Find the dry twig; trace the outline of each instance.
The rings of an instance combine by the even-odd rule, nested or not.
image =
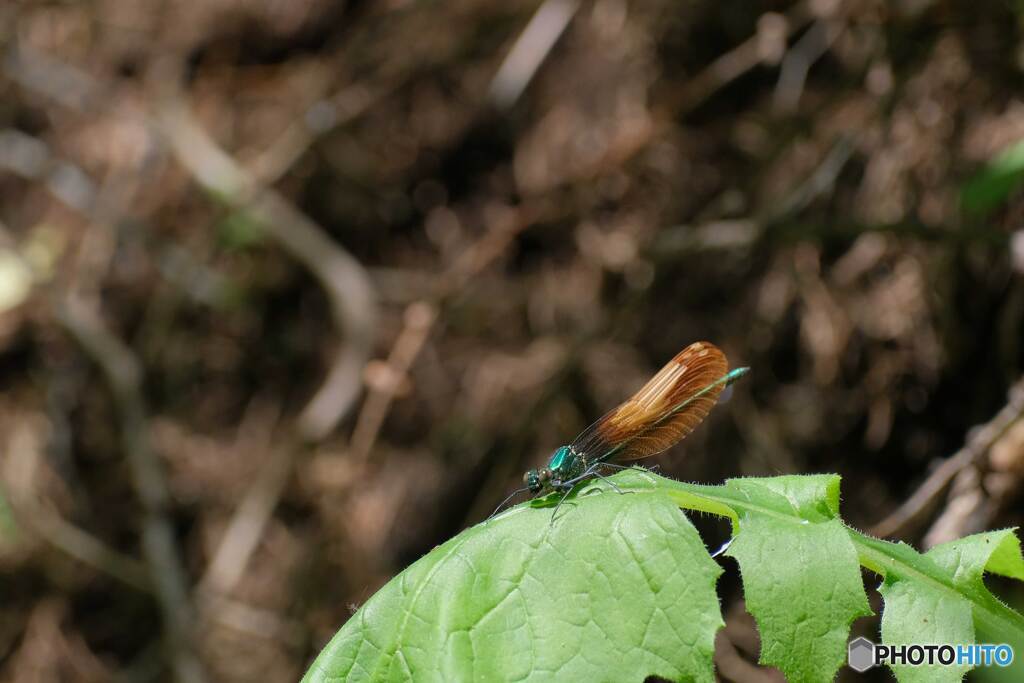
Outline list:
[[[271,188],[260,187],[233,158],[217,146],[192,116],[181,99],[168,96],[157,115],[161,128],[178,160],[207,191],[229,203],[234,210],[249,213],[293,257],[308,268],[324,289],[330,301],[334,321],[346,341],[340,346],[326,380],[298,417],[298,428],[301,438],[311,442],[319,441],[330,432],[354,404],[362,387],[361,374],[372,347],[376,320],[376,304],[369,278],[359,262],[333,241],[310,219]]]
[[[888,537],[901,534],[923,514],[931,508],[946,488],[959,474],[980,461],[989,450],[1024,414],[1024,379],[1020,379],[1012,386],[1008,394],[1008,402],[989,422],[973,430],[964,447],[937,467],[909,498],[898,508],[884,519],[872,527],[871,533],[880,537]]]
[[[21,500],[14,503],[20,513],[19,517],[42,539],[69,556],[140,591],[152,593],[151,569],[133,557],[120,553],[66,520],[56,513],[41,506]]]
[[[626,136],[621,144],[613,146],[583,175],[590,175],[606,168],[624,164],[645,148],[660,135],[673,128],[678,117],[694,110],[723,88],[759,65],[766,61],[762,35],[756,33],[745,41],[723,54],[689,80],[684,87],[677,90],[652,112],[652,122],[638,131],[635,135]],[[778,23],[780,39],[784,41],[811,22],[815,18],[808,1],[796,3]]]
[[[487,234],[472,245],[452,263],[450,267],[437,277],[430,298],[413,302],[406,308],[403,328],[396,339],[382,372],[382,381],[370,385],[367,397],[357,419],[351,442],[352,464],[357,467],[364,465],[372,449],[389,410],[396,391],[407,374],[430,334],[445,299],[455,292],[462,290],[470,279],[480,272],[505,251],[513,239],[535,219],[535,209],[519,208],[493,212],[493,224]]]
[[[369,279],[361,265],[306,216],[271,188],[261,187],[230,155],[218,147],[191,115],[179,92],[172,90],[164,94],[156,119],[178,160],[208,192],[224,199],[236,210],[251,214],[286,251],[312,272],[328,295],[335,325],[344,336],[325,381],[300,414],[297,424],[297,440],[278,447],[235,511],[201,586],[227,593],[242,576],[277,505],[292,468],[292,464],[303,443],[316,443],[323,439],[355,404],[362,386],[362,372],[371,352],[376,324],[376,302]]]
[[[490,85],[490,99],[498,108],[507,109],[513,105],[527,86],[578,10],[580,0],[546,0],[535,13],[514,44],[499,68]]]
[[[142,547],[163,617],[167,644],[177,680],[192,682],[205,680],[205,676],[197,653],[194,632],[194,615],[189,597],[188,580],[177,546],[172,525],[167,513],[169,496],[161,465],[150,443],[141,389],[141,370],[133,353],[105,325],[96,311],[75,296],[70,296],[58,311],[59,320],[84,351],[99,367],[111,390],[115,407],[121,423],[121,445],[129,464],[134,486],[143,507]]]
[[[953,480],[945,507],[924,536],[923,545],[927,548],[987,529],[998,511],[1007,489],[1019,487],[1021,478],[1020,473],[1001,472],[1001,491],[988,489],[984,484],[990,478],[982,475],[1008,463],[997,463],[996,451],[1005,438],[1012,440],[1010,432],[1019,428],[1021,418],[1024,417],[1024,377],[1010,389],[1007,404],[988,425],[981,429],[989,430],[987,447],[979,451],[971,466],[963,467]]]

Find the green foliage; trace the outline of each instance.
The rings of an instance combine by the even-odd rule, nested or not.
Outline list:
[[[685,484],[634,469],[611,478],[627,494],[618,496],[602,481],[582,485],[553,516],[548,500],[523,504],[466,531],[428,554],[386,585],[336,634],[306,675],[305,681],[372,680],[642,680],[651,674],[674,680],[713,680],[713,639],[722,622],[714,585],[721,571],[678,506],[723,516],[733,521],[734,540],[727,553],[739,562],[747,604],[762,633],[762,662],[780,668],[790,681],[831,681],[844,661],[851,620],[870,613],[860,573],[861,564],[882,576],[885,607],[882,630],[884,642],[970,642],[985,636],[989,642],[1024,643],[1024,619],[994,598],[981,582],[984,570],[1024,579],[1020,547],[1011,530],[981,534],[920,554],[908,546],[872,539],[844,526],[838,515],[839,477],[834,475],[736,479],[719,486]],[[898,670],[899,681],[959,680],[962,671]]]
[[[243,250],[260,245],[265,241],[265,230],[255,218],[245,211],[231,210],[216,226],[218,236],[222,245],[228,249]]]
[[[880,591],[887,606],[882,619],[882,640],[886,643],[976,643],[975,623],[980,621],[987,636],[980,640],[1000,643],[1019,628],[1019,616],[1012,613],[989,593],[982,580],[985,571],[1020,579],[1024,578],[1024,568],[1018,539],[1009,529],[970,536],[936,547],[922,555],[906,545],[895,546],[888,552],[901,557],[902,563],[886,572]],[[969,668],[913,666],[896,667],[900,682],[928,682],[959,681]],[[1016,650],[1023,652],[1018,641]]]
[[[964,184],[961,193],[961,206],[968,215],[982,215],[998,206],[1024,182],[1024,139],[1009,146]]]
[[[753,505],[739,519],[739,531],[728,552],[740,562],[747,607],[761,627],[762,644],[761,661],[779,668],[793,681],[809,681],[827,679],[845,660],[850,622],[857,617],[871,613],[862,584],[856,549],[838,516],[838,478],[833,478],[835,495],[829,488],[830,481],[817,477],[782,477],[768,480],[732,480],[725,485],[744,494]],[[791,514],[770,514],[771,510],[787,511]]]
[[[629,680],[638,670],[672,679],[712,681],[713,635],[722,624],[715,584],[722,569],[707,554],[696,531],[667,496],[623,496],[585,495],[562,507],[553,525],[551,509],[520,506],[488,522],[469,529],[427,555],[389,583],[361,609],[328,645],[305,680],[469,681],[518,680]]]
[[[0,487],[0,540],[16,538],[17,533],[17,527],[12,512],[5,496],[5,492]]]

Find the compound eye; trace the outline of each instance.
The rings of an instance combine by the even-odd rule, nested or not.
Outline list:
[[[547,483],[551,479],[552,475],[550,468],[544,468],[539,471],[539,478],[541,483]]]
[[[543,488],[539,481],[538,471],[534,470],[529,470],[524,475],[523,480],[529,491],[535,494],[539,492]]]

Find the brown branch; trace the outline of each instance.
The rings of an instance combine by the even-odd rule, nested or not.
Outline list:
[[[224,540],[237,567],[231,571],[208,573],[212,585],[222,585],[212,577],[240,576],[272,514],[291,469],[291,463],[303,444],[321,441],[353,407],[360,393],[362,369],[371,352],[376,318],[376,304],[368,276],[358,262],[274,190],[262,186],[212,140],[190,114],[176,85],[179,81],[174,55],[162,60],[153,71],[162,88],[151,122],[161,132],[178,159],[204,189],[237,210],[248,213],[294,258],[308,268],[323,287],[330,301],[333,324],[344,336],[323,383],[298,416],[296,441],[280,451],[249,491],[230,522]],[[80,112],[100,108],[107,99],[107,89],[83,71],[30,50],[10,50],[3,67],[16,81]],[[54,89],[52,83],[68,83],[65,87]],[[227,559],[216,565],[225,568]]]
[[[382,87],[371,92],[364,87],[353,85],[341,90],[334,95],[317,100],[306,110],[305,115],[297,118],[246,167],[251,177],[262,186],[272,185],[287,173],[293,166],[323,134],[353,121],[390,93],[391,89]]]
[[[730,681],[740,681],[744,683],[779,683],[785,680],[778,670],[761,667],[743,658],[736,646],[730,639],[727,633],[724,629],[718,632],[715,639],[714,662],[721,680]]]
[[[236,508],[227,527],[199,584],[199,592],[228,594],[243,576],[250,559],[257,547],[282,495],[290,474],[297,451],[296,444],[287,444],[272,450],[270,456]]]
[[[943,510],[924,536],[922,545],[927,548],[987,529],[1010,492],[1020,487],[1022,471],[996,454],[1004,438],[1012,442],[1019,437],[1020,421],[1024,414],[1024,377],[1010,391],[1007,404],[986,428],[995,423],[988,446],[979,453],[972,466],[964,467],[954,478]],[[1009,450],[1019,452],[1019,447],[1010,443]]]
[[[413,302],[406,308],[403,328],[396,338],[383,369],[381,381],[370,384],[367,397],[357,418],[350,445],[352,464],[356,467],[362,467],[368,458],[393,401],[396,390],[408,373],[427,340],[446,298],[455,292],[462,290],[470,280],[502,254],[516,236],[536,219],[537,209],[520,207],[516,209],[502,208],[490,212],[491,230],[455,259],[451,266],[439,275],[428,298]]]
[[[175,156],[205,190],[239,211],[250,214],[290,255],[309,269],[328,295],[334,324],[345,341],[337,353],[323,383],[299,416],[299,433],[304,440],[315,442],[326,436],[353,407],[361,389],[361,371],[371,352],[376,319],[376,305],[370,280],[361,265],[308,218],[274,190],[263,185],[212,140],[192,116],[177,86],[176,58],[170,55],[154,69],[155,79],[163,84],[151,122],[161,131]],[[30,49],[9,50],[2,67],[18,83],[81,113],[102,107],[111,95],[106,87],[83,71]],[[360,114],[374,99],[345,104],[344,92],[332,101],[342,119]],[[49,168],[49,158],[38,161],[30,153],[28,163],[33,174],[42,174]],[[272,176],[275,170],[260,167]],[[292,145],[287,139],[281,143],[286,147]],[[71,204],[82,211],[88,208]]]
[[[194,118],[181,98],[167,97],[156,115],[161,129],[178,160],[205,190],[226,202],[235,210],[249,214],[294,258],[308,268],[324,289],[330,302],[333,321],[344,338],[325,381],[303,410],[298,419],[299,434],[305,441],[316,442],[325,437],[354,405],[361,389],[361,372],[371,352],[376,324],[376,303],[369,277],[358,261],[333,241],[310,219],[272,189],[259,186],[232,157],[215,144]]]
[[[133,353],[105,325],[96,311],[72,294],[58,309],[58,319],[88,356],[97,364],[109,386],[120,423],[121,447],[128,462],[133,485],[143,507],[142,548],[163,618],[166,641],[177,681],[205,681],[205,674],[196,650],[193,609],[190,602],[187,576],[177,546],[172,525],[168,515],[169,495],[161,464],[150,443],[141,389],[141,370]]]
[[[362,373],[371,352],[376,325],[376,301],[369,278],[362,266],[347,252],[327,236],[320,227],[271,188],[261,186],[229,154],[216,145],[190,113],[181,93],[172,86],[163,94],[155,118],[175,156],[205,190],[228,203],[234,210],[250,214],[290,255],[305,266],[319,282],[329,298],[334,326],[344,335],[324,382],[299,415],[296,439],[278,447],[236,509],[201,584],[202,589],[228,593],[242,576],[282,495],[294,461],[303,444],[317,443],[326,437],[355,404],[362,387]]]
[[[909,498],[903,504],[884,519],[871,528],[870,533],[880,537],[887,537],[900,534],[935,504],[948,485],[965,469],[978,463],[996,441],[1024,415],[1024,377],[1013,385],[1008,393],[1007,404],[987,423],[973,430],[964,447],[937,467]]]
[[[177,680],[193,682],[205,680],[205,673],[196,651],[193,610],[189,598],[187,577],[167,512],[169,496],[161,465],[150,444],[141,388],[142,371],[132,351],[106,327],[95,308],[87,304],[81,296],[82,286],[55,306],[58,320],[99,368],[107,382],[120,423],[121,448],[128,462],[132,482],[143,509],[141,543],[154,593],[158,601],[163,619],[165,642]],[[70,66],[64,66],[33,53],[31,59],[12,50],[6,59],[5,68],[26,85],[38,87],[40,83],[54,83],[47,76],[61,75],[57,82],[68,82],[57,92],[47,92],[69,106],[86,107],[101,90],[94,81]],[[53,172],[55,163],[43,145],[33,154],[38,164],[29,170],[49,177],[48,187],[54,195],[83,214],[92,224],[109,224],[116,196],[123,192],[99,192],[84,173],[75,174],[79,187],[66,188],[55,180],[63,176]],[[52,542],[70,553],[105,554],[101,544],[62,520],[50,518],[40,529]],[[142,583],[129,572],[119,571],[118,577],[139,587]],[[70,100],[61,100],[59,96],[73,89],[78,93]]]
[[[437,317],[437,309],[432,305],[423,301],[415,301],[405,309],[403,327],[393,345],[385,365],[376,382],[371,379],[367,397],[357,419],[350,443],[351,464],[358,468],[365,464],[392,403],[397,389],[408,372],[426,341]]]
[[[66,520],[57,513],[23,496],[9,495],[10,501],[20,524],[33,532],[43,541],[69,556],[141,592],[152,594],[154,589],[150,571],[146,565],[133,557],[120,553],[89,533]],[[294,642],[302,629],[298,623],[283,618],[274,612],[220,596],[210,595],[202,613],[203,618],[261,638]]]
[[[579,7],[579,0],[545,0],[534,14],[509,51],[490,84],[489,93],[492,103],[500,109],[507,109],[514,105],[575,15]]]
[[[120,553],[85,531],[70,523],[54,511],[35,501],[25,497],[11,495],[10,503],[19,521],[41,539],[67,555],[84,564],[142,592],[150,593],[153,589],[150,569],[136,558]]]
[[[773,106],[776,112],[786,114],[796,111],[810,67],[824,55],[845,29],[844,23],[840,20],[826,19],[818,19],[785,56],[782,61],[779,76],[773,98]]]
[[[656,138],[674,127],[677,118],[696,109],[723,88],[766,61],[761,32],[757,32],[749,38],[717,58],[676,90],[651,112],[650,123],[608,149],[606,153],[593,164],[575,176],[575,180],[587,178],[606,168],[619,166],[626,163],[648,146]],[[786,40],[815,19],[808,1],[796,3],[783,17],[779,17],[781,39]]]

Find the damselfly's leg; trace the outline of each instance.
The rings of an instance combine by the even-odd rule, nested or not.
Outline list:
[[[615,491],[620,494],[626,493],[612,481],[599,473],[595,470],[592,474],[607,484]]]
[[[598,470],[601,466],[607,465],[610,463],[594,463],[587,468],[584,472],[577,476],[561,483],[561,487],[565,489],[565,493],[557,504],[552,514],[551,523],[553,524],[555,515],[560,507],[576,484],[589,478],[594,477],[598,478],[607,484],[615,491],[620,494],[633,493],[632,491],[624,491],[613,482],[601,474]],[[629,467],[615,465],[623,469],[629,469]]]
[[[584,472],[579,475],[561,483],[561,486],[572,488],[576,484],[589,478],[596,476],[603,478],[597,471],[597,469],[600,465],[600,463],[594,463],[588,467]]]
[[[598,470],[601,466],[607,465],[609,463],[595,463],[590,466],[581,474],[576,477],[565,482],[562,484],[570,487],[583,480],[592,477],[596,477],[602,480],[618,493],[623,494],[625,492],[613,482],[601,474]]]
[[[566,489],[564,494],[559,500],[554,509],[550,520],[549,525],[553,525],[556,515],[559,509],[570,493],[571,493],[572,487],[570,484]]]
[[[522,492],[529,490],[527,486],[516,490],[503,500],[488,517],[483,521],[488,521],[500,512],[506,505],[510,501],[517,495]]]

